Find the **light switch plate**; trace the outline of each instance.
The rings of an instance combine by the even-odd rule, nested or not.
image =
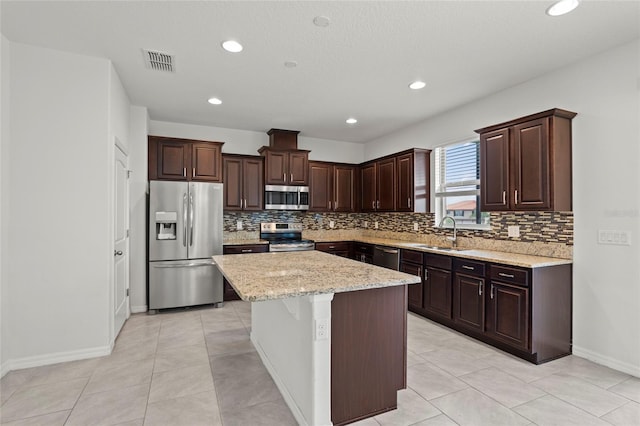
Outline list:
[[[614,245],[618,245],[631,246],[631,237],[629,231],[611,230],[598,230],[598,244]]]
[[[413,227],[414,231],[418,231],[419,229],[419,224],[418,222],[414,222],[413,225]]]
[[[368,228],[368,221],[364,221],[364,228]]]
[[[335,222],[332,220],[330,220],[329,225],[329,226],[332,230],[335,226]]]
[[[237,230],[243,230],[243,222],[241,221],[237,221],[236,226]]]
[[[374,228],[377,229],[378,229],[378,223],[376,220],[374,223]]]
[[[508,237],[512,237],[516,238],[520,237],[520,230],[518,225],[514,225],[516,226],[508,226]]]

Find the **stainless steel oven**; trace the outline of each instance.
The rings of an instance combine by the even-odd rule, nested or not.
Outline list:
[[[302,239],[302,224],[298,223],[261,223],[260,234],[260,238],[269,241],[269,252],[276,252],[302,251],[315,249],[315,243],[311,240]]]
[[[309,187],[305,186],[292,186],[270,185],[265,185],[265,209],[270,210],[309,210]]]

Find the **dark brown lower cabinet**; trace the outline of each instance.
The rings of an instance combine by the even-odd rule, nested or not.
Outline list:
[[[516,285],[498,282],[499,281],[491,281],[489,292],[489,300],[487,318],[487,335],[510,345],[521,348],[525,350],[529,349],[529,340],[528,336],[529,324],[528,320],[529,316],[529,293],[528,288]]]
[[[354,253],[353,259],[359,261],[366,263],[373,264],[373,245],[364,243],[355,242],[353,245],[353,255]]]
[[[458,325],[478,331],[484,331],[485,309],[485,304],[483,295],[484,283],[485,279],[462,274],[456,273],[454,279],[454,293],[453,298],[454,302],[453,311],[453,319]]]
[[[242,244],[238,245],[223,245],[223,254],[242,254],[259,253],[268,252],[269,248],[268,244]],[[226,279],[224,279],[223,300],[225,301],[240,300],[240,298],[234,289]]]
[[[332,301],[331,316],[331,418],[333,425],[343,425],[397,408],[397,391],[406,388],[406,359],[407,291],[406,286],[390,287],[340,293],[336,293]]]
[[[416,309],[421,309],[423,306],[423,291],[424,281],[422,281],[423,275],[423,252],[405,250],[401,250],[400,257],[399,271],[418,276],[422,279],[420,283],[408,285],[408,307],[413,310]]]
[[[341,241],[339,242],[319,242],[315,243],[315,250],[321,251],[336,255],[342,257],[348,258],[352,258],[352,242],[348,241]]]
[[[437,316],[448,319],[452,319],[452,272],[451,274],[452,260],[450,257],[431,254],[425,254],[424,259],[424,266],[425,270],[424,277],[423,306],[426,311]]]

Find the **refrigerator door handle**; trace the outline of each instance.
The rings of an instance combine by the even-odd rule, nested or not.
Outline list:
[[[187,195],[185,192],[183,195],[183,246],[187,247]]]
[[[189,217],[190,215],[189,224],[189,235],[190,233],[189,241],[189,245],[192,246],[193,244],[193,239],[194,217],[193,195],[191,192],[189,195]]]

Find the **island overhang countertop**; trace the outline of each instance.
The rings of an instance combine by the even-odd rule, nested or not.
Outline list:
[[[300,296],[344,292],[417,283],[421,281],[420,277],[364,263],[317,251],[299,251],[297,252],[269,252],[265,253],[222,255],[212,256],[218,268],[243,300],[252,302]]]

